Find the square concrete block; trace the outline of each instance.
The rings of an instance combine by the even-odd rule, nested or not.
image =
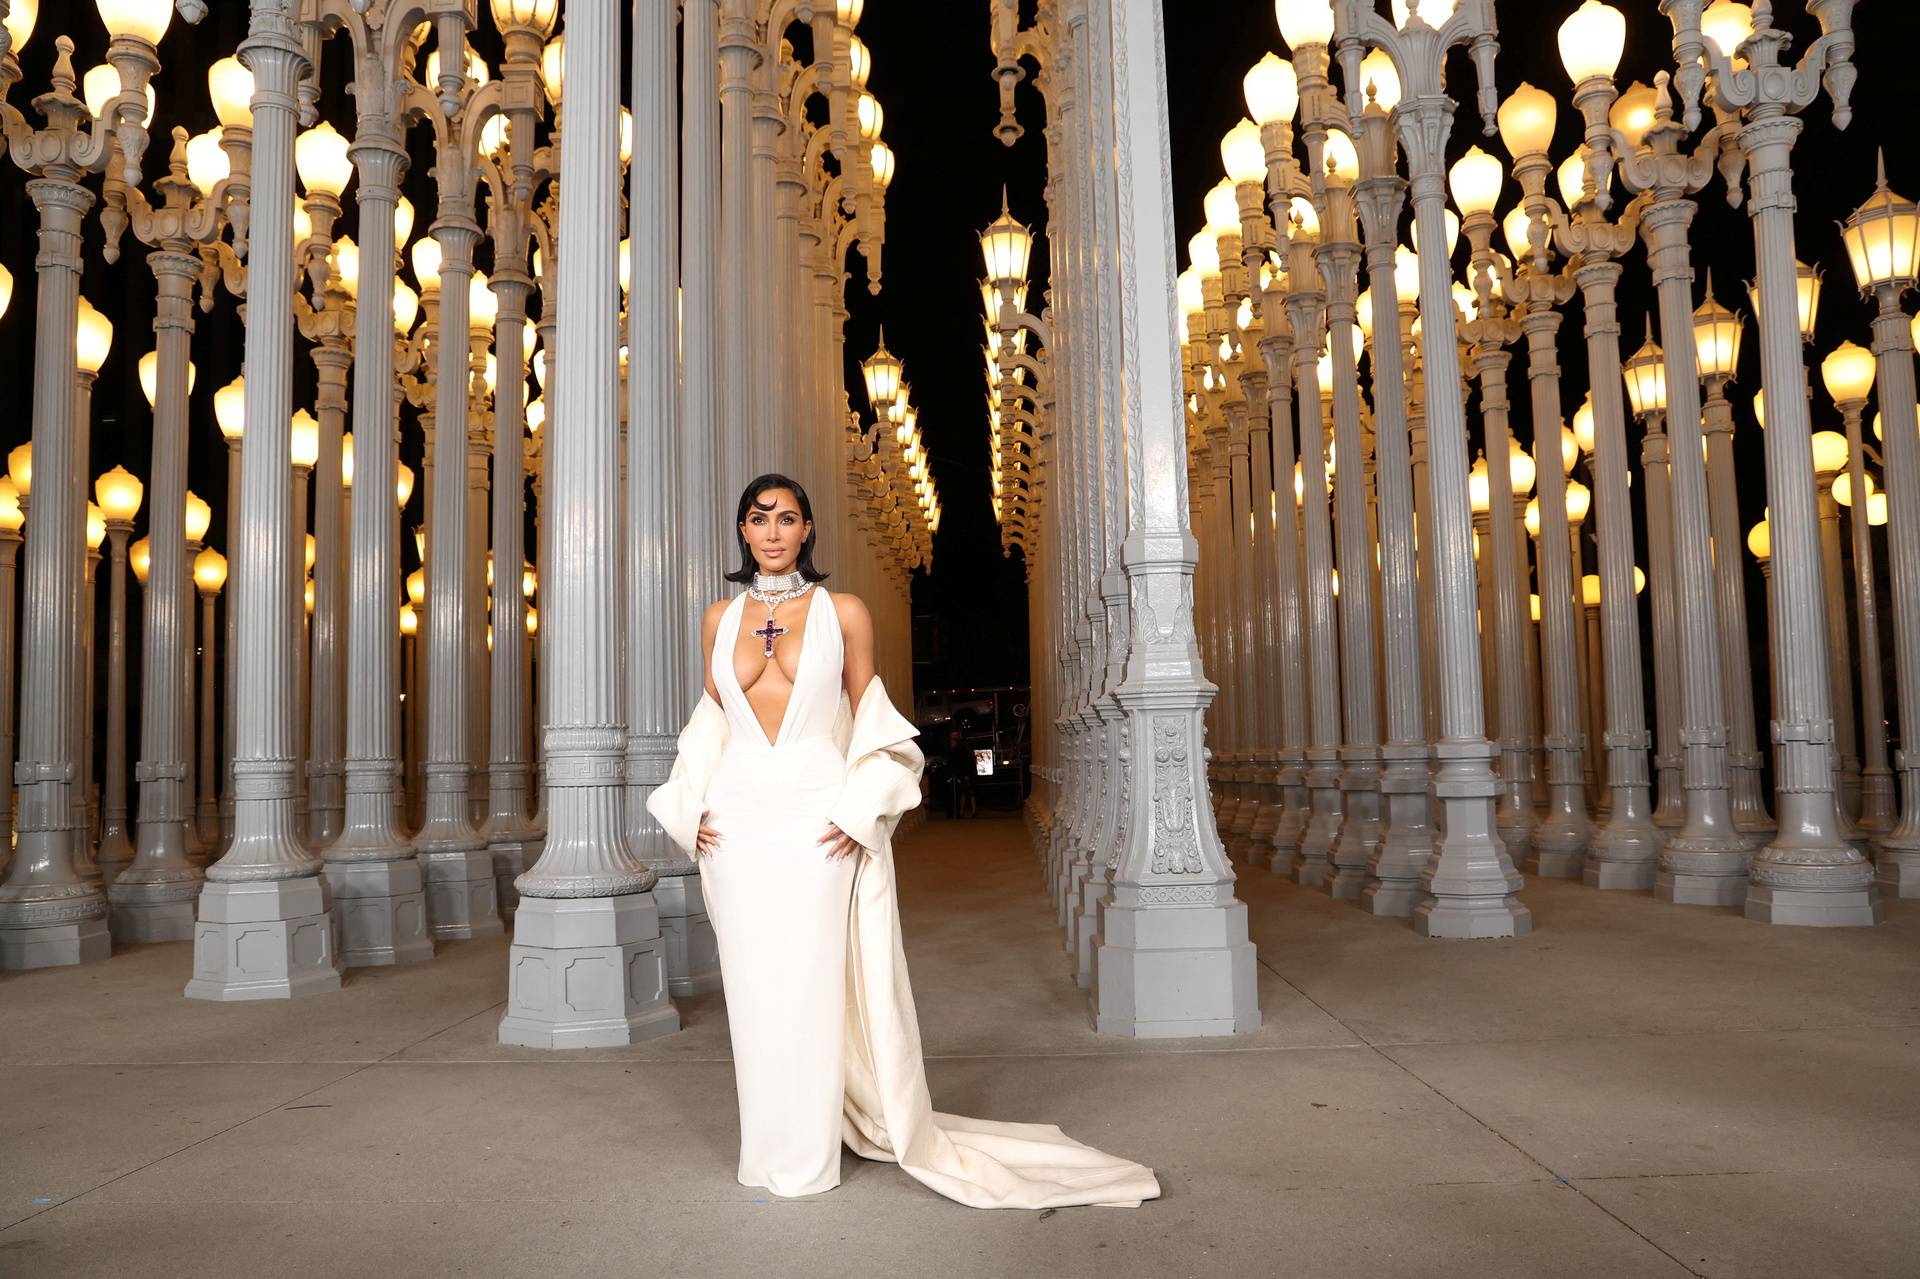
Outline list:
[[[424,881],[429,929],[434,940],[458,940],[500,935],[505,931],[498,911],[498,891],[491,851],[483,848],[453,852],[420,853],[418,860]]]
[[[202,889],[195,943],[194,975],[184,991],[188,998],[228,1001],[286,998],[338,990],[340,977],[327,891],[318,876],[299,879],[248,883],[209,883]]]
[[[181,901],[121,901],[112,906],[109,923],[113,940],[121,944],[137,944],[192,940],[196,924],[195,900],[189,898]]]
[[[1748,890],[1744,905],[1745,918],[1756,922],[1819,927],[1873,926],[1884,922],[1884,912],[1877,888],[1870,884],[1862,889],[1841,892],[1779,888],[1755,883]]]
[[[716,937],[705,905],[698,873],[682,875],[662,875],[652,892],[658,912],[659,925],[665,948],[669,987],[673,996],[691,996],[721,989],[721,980]]]
[[[397,861],[328,863],[324,874],[333,890],[335,941],[343,964],[348,967],[379,966],[430,959],[434,950],[428,930],[422,875],[417,861],[412,857]]]
[[[1157,1038],[1245,1033],[1260,1027],[1254,947],[1247,937],[1247,906],[1238,900],[1199,907],[1151,908],[1107,905],[1102,923],[1105,931],[1094,943],[1091,1003],[1095,1028],[1102,1033]]]
[[[109,958],[111,947],[108,922],[103,918],[62,922],[38,927],[0,929],[0,970],[24,970],[98,962]]]
[[[651,893],[614,898],[564,899],[522,898],[509,963],[509,1008],[498,1029],[501,1043],[544,1048],[583,1048],[617,1046],[676,1032],[681,1024],[668,995],[665,947]]]

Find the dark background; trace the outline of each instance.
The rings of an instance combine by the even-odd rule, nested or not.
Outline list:
[[[870,87],[886,108],[885,136],[899,160],[888,202],[883,294],[874,299],[856,282],[849,287],[848,372],[854,406],[865,409],[857,368],[884,323],[889,347],[904,360],[945,511],[931,569],[914,583],[916,685],[924,689],[1025,683],[1028,664],[1024,564],[1003,557],[988,501],[977,232],[997,213],[1003,183],[1017,215],[1044,233],[1044,107],[1029,84],[1019,94],[1025,137],[1008,149],[992,135],[999,114],[984,6],[871,3],[859,31],[874,53]],[[1894,188],[1919,195],[1901,56],[1920,34],[1920,15],[1903,3],[1861,5],[1853,127],[1836,131],[1824,98],[1811,109],[1795,153],[1800,257],[1829,268],[1812,363],[1847,336],[1865,345],[1871,310],[1855,295],[1835,224],[1872,191],[1874,147],[1885,141]],[[1282,50],[1270,3],[1166,4],[1176,230],[1182,241],[1202,224],[1201,196],[1219,176],[1218,138],[1244,113],[1240,77],[1268,48]],[[90,217],[84,293],[115,322],[115,343],[94,395],[92,472],[120,464],[146,477],[151,415],[134,376],[135,361],[152,346],[153,282],[130,232],[116,267],[101,260],[98,218]],[[35,216],[20,171],[7,165],[0,179],[0,257],[15,275],[15,299],[0,323],[0,381],[14,408],[0,416],[0,453],[29,438]],[[149,175],[165,164],[165,128],[179,122],[195,133],[213,125],[203,70],[244,36],[245,5],[220,3],[198,28],[175,22],[163,43]],[[212,418],[212,393],[238,373],[243,338],[231,298],[222,295],[212,314],[201,314],[193,346],[198,378],[191,403],[190,485],[215,508],[209,543],[224,549],[225,453]],[[1578,125],[1554,37],[1576,0],[1503,4],[1499,80],[1503,96],[1525,77],[1562,99],[1556,158],[1576,145]],[[1712,267],[1720,301],[1744,312],[1753,245],[1746,213],[1728,208],[1718,182],[1703,193],[1694,235],[1696,268]],[[22,111],[46,85],[60,28],[75,38],[77,74],[101,60],[106,39],[92,6],[47,4],[22,61],[25,78],[10,98]],[[1749,400],[1759,381],[1751,323],[1739,379],[1730,391],[1739,424],[1743,527],[1760,518],[1764,482]],[[1650,3],[1627,3],[1628,45],[1618,76],[1622,86],[1670,65],[1669,28]],[[1643,340],[1650,300],[1642,252],[1634,252],[1620,287],[1623,356]],[[432,221],[431,148],[424,128],[410,132],[415,161],[405,187],[422,230]],[[1563,400],[1570,411],[1585,391],[1585,357],[1576,314],[1562,328]],[[1757,672],[1765,671],[1763,582],[1755,571],[1748,582]],[[1498,142],[1480,138],[1478,117],[1464,105],[1454,131],[1452,155],[1477,142],[1505,159]],[[1818,31],[1798,0],[1781,0],[1775,21],[1805,43]],[[352,99],[330,87],[322,112],[351,137]],[[326,83],[340,86],[349,75],[342,39],[325,46]],[[1814,369],[1811,375],[1815,429],[1839,426]],[[300,343],[294,403],[312,406],[313,374]],[[1463,53],[1456,50],[1451,84],[1469,99],[1474,79]],[[1521,378],[1516,373],[1516,437],[1531,442]],[[419,434],[408,417],[401,457],[419,471]],[[484,17],[474,46],[497,61],[498,43]],[[1044,239],[1036,245],[1035,293],[1044,281]],[[351,186],[340,231],[355,229]],[[423,495],[417,490],[405,522],[417,523]],[[1637,462],[1638,427],[1629,424],[1629,446]],[[406,572],[413,568],[411,538],[403,538]]]

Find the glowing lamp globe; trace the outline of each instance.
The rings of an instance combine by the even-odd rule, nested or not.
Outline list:
[[[349,142],[327,122],[323,120],[319,125],[304,131],[294,140],[295,166],[302,185],[309,194],[339,197],[350,181],[353,171],[348,155]]]
[[[1396,301],[1403,306],[1417,301],[1419,294],[1419,278],[1418,257],[1413,250],[1405,246],[1396,246],[1394,262],[1394,288]]]
[[[544,92],[550,106],[558,106],[561,99],[564,79],[564,33],[552,36],[543,49],[541,59],[541,70]]]
[[[1224,168],[1229,180],[1236,185],[1264,182],[1266,174],[1265,148],[1260,136],[1260,127],[1251,120],[1243,117],[1223,138],[1220,149]]]
[[[1541,523],[1541,510],[1539,498],[1535,497],[1529,500],[1524,511],[1523,522],[1529,536],[1536,538],[1540,535]]]
[[[1847,220],[1841,233],[1857,283],[1863,291],[1883,287],[1902,289],[1912,287],[1920,270],[1920,206],[1888,189],[1882,160],[1877,189]]]
[[[1581,580],[1582,603],[1589,608],[1596,608],[1600,605],[1602,596],[1600,577],[1596,574],[1585,574]]]
[[[1502,234],[1515,261],[1523,261],[1531,255],[1530,233],[1532,220],[1524,205],[1515,205],[1501,221]]]
[[[1445,241],[1445,257],[1450,261],[1457,246],[1461,223],[1459,215],[1449,208],[1443,210]],[[1413,249],[1417,252],[1421,251],[1421,235],[1417,221],[1410,226]]]
[[[95,494],[100,508],[108,520],[130,522],[138,512],[143,498],[143,486],[140,480],[121,466],[116,467],[98,477],[95,483]]]
[[[1704,378],[1731,378],[1736,370],[1741,349],[1743,324],[1739,316],[1720,305],[1712,295],[1710,278],[1707,298],[1693,314],[1694,335],[1699,373]]]
[[[884,123],[884,109],[875,97],[870,93],[862,91],[856,101],[856,117],[859,133],[862,140],[870,143],[880,138]]]
[[[1770,529],[1768,520],[1764,518],[1750,529],[1747,538],[1748,549],[1755,559],[1763,563],[1770,559]]]
[[[1218,279],[1221,275],[1221,264],[1216,240],[1213,235],[1203,230],[1190,238],[1188,242],[1189,263],[1200,273],[1203,279]]]
[[[304,535],[304,561],[306,574],[311,574],[316,560],[317,552],[315,539],[313,534],[308,533]]]
[[[538,435],[545,423],[547,412],[544,398],[536,397],[527,404],[524,415],[528,432],[533,435]]]
[[[1488,514],[1491,505],[1490,485],[1487,465],[1484,456],[1476,457],[1469,473],[1470,510],[1475,514]]]
[[[252,128],[252,100],[254,93],[254,78],[250,70],[234,56],[229,55],[215,61],[208,70],[208,92],[216,116],[222,128]]]
[[[1887,494],[1877,491],[1869,494],[1867,503],[1868,521],[1870,527],[1884,526],[1889,520],[1889,507]]]
[[[1831,487],[1832,496],[1838,506],[1850,508],[1854,505],[1854,497],[1851,471],[1844,470],[1834,477]],[[1877,490],[1872,475],[1863,473],[1865,491],[1870,498]]]
[[[1582,524],[1591,510],[1592,496],[1590,489],[1579,481],[1569,480],[1565,487],[1565,501],[1569,522],[1575,525]]]
[[[104,514],[96,504],[89,501],[86,505],[86,524],[85,531],[87,548],[91,551],[98,551],[106,539],[106,524]]]
[[[859,37],[850,35],[848,49],[849,78],[856,87],[864,88],[870,76],[872,62],[869,48]]]
[[[0,21],[9,36],[10,50],[16,57],[25,47],[33,32],[37,20],[38,0],[13,0],[5,19]]]
[[[341,440],[341,473],[342,487],[350,493],[353,486],[354,468],[354,442],[352,432],[343,432]]]
[[[404,463],[397,463],[396,478],[396,497],[398,506],[404,508],[410,499],[415,487],[415,475],[412,469]]]
[[[1796,261],[1796,295],[1797,321],[1803,343],[1812,341],[1823,283],[1823,272],[1821,268]],[[1757,281],[1748,284],[1749,300],[1757,323],[1761,314],[1759,291]]]
[[[490,78],[486,62],[471,50],[467,50],[464,59],[464,71],[470,89],[485,85]],[[436,49],[427,55],[423,85],[437,92],[440,86],[441,70],[440,52]]]
[[[1644,592],[1647,580],[1644,570],[1640,566],[1634,565],[1634,593],[1638,595]]]
[[[1403,93],[1401,82],[1391,57],[1384,49],[1374,48],[1363,59],[1360,70],[1360,88],[1366,99],[1378,105],[1382,110],[1391,111],[1398,105]]]
[[[212,548],[205,548],[196,555],[192,565],[193,579],[196,587],[204,596],[216,596],[225,585],[228,573],[228,565],[225,557],[218,551]]]
[[[16,447],[8,453],[8,477],[14,486],[18,497],[30,497],[32,474],[32,446],[29,441]]]
[[[1608,123],[1622,134],[1629,148],[1639,148],[1643,143],[1646,135],[1656,121],[1658,96],[1653,88],[1640,81],[1636,81],[1621,93],[1609,110]]]
[[[1644,416],[1665,411],[1667,401],[1666,377],[1663,356],[1659,347],[1650,339],[1623,364],[1623,374],[1629,399],[1635,416]]]
[[[393,303],[394,329],[396,336],[404,337],[411,332],[420,310],[420,297],[404,280],[395,279]]]
[[[537,573],[531,564],[523,561],[522,592],[524,598],[530,600],[535,597],[537,590]]]
[[[531,638],[538,634],[538,610],[530,606],[525,611],[525,627],[527,635]]]
[[[140,357],[137,365],[138,377],[144,396],[151,407],[155,406],[157,397],[157,368],[158,352],[151,351]],[[197,369],[190,361],[187,367],[188,392],[190,395],[197,379]]]
[[[1743,65],[1744,59],[1736,59],[1736,51],[1755,31],[1750,5],[1733,0],[1716,0],[1701,15],[1699,21],[1701,34],[1714,43],[1727,58]]]
[[[207,537],[207,528],[213,527],[213,509],[193,490],[186,490],[186,521],[182,530],[186,536],[186,542],[199,546]]]
[[[1537,476],[1537,469],[1531,456],[1519,442],[1510,439],[1510,488],[1515,495],[1522,495],[1532,490]]]
[[[1517,161],[1521,156],[1546,152],[1552,140],[1557,121],[1557,103],[1551,94],[1524,81],[1499,107],[1496,118],[1502,142],[1511,157]]]
[[[299,409],[293,414],[290,426],[290,452],[292,465],[311,469],[317,462],[319,449],[318,436],[318,423],[306,409]]]
[[[1591,454],[1594,450],[1596,440],[1593,403],[1590,394],[1575,412],[1572,421],[1572,430],[1582,453]]]
[[[356,298],[360,272],[360,254],[357,246],[349,236],[342,235],[335,243],[333,253],[333,278],[350,300]]]
[[[884,141],[876,140],[871,145],[871,169],[876,183],[883,192],[890,187],[896,170],[896,154]]]
[[[491,9],[496,25],[504,31],[510,29],[529,30],[543,38],[551,33],[558,16],[559,0],[491,0]]]
[[[438,241],[429,235],[414,242],[410,251],[410,258],[415,277],[423,293],[436,293],[438,289],[442,258],[442,252]]]
[[[1358,177],[1359,161],[1357,150],[1351,136],[1341,128],[1328,129],[1322,153],[1323,163],[1327,177],[1351,183]]]
[[[113,331],[112,323],[83,296],[78,299],[78,319],[76,339],[76,359],[81,371],[97,375],[111,350]]]
[[[203,196],[211,194],[217,185],[231,176],[231,161],[221,144],[221,134],[216,130],[209,130],[189,138],[186,147],[186,161],[189,181]]]
[[[871,403],[876,406],[890,405],[899,397],[904,365],[885,347],[883,333],[878,348],[862,365],[863,376]]]
[[[417,635],[419,627],[418,613],[410,602],[400,605],[399,614],[400,633],[406,637],[412,637]]]
[[[1295,233],[1308,237],[1317,237],[1320,230],[1318,212],[1312,201],[1303,197],[1295,196],[1288,203],[1288,219]]]
[[[1027,280],[1033,237],[1031,231],[1012,216],[1003,191],[1003,206],[1001,214],[981,233],[980,242],[988,281],[998,287],[1015,287]]]
[[[424,603],[425,593],[424,569],[416,569],[406,579],[405,588],[410,601],[417,607]]]
[[[10,479],[0,476],[0,532],[11,533],[18,533],[24,524],[25,518],[19,504],[19,492]]]
[[[149,538],[143,537],[130,544],[128,552],[129,564],[138,583],[144,587],[148,581],[151,565],[151,544]]]
[[[1755,392],[1752,401],[1752,406],[1756,422],[1764,431],[1765,427],[1765,401],[1764,390]]]
[[[1835,474],[1846,467],[1849,454],[1848,444],[1844,435],[1830,430],[1814,432],[1811,437],[1813,464],[1816,474]]]
[[[1836,405],[1863,402],[1873,389],[1876,373],[1876,361],[1871,352],[1847,339],[1825,358],[1820,365],[1822,380]]]
[[[4,265],[0,263],[0,317],[4,316],[10,304],[13,290],[13,275]]]
[[[1198,272],[1190,266],[1179,273],[1176,279],[1176,296],[1180,313],[1184,319],[1203,316],[1205,307],[1203,289]]]
[[[1276,21],[1283,39],[1290,49],[1298,49],[1304,45],[1326,45],[1330,42],[1334,29],[1332,6],[1324,0],[1275,0]]]
[[[156,45],[168,29],[173,12],[172,0],[96,0],[96,7],[103,23],[110,34],[115,37],[128,36]]]
[[[1205,230],[1216,238],[1226,235],[1238,236],[1241,230],[1235,186],[1231,180],[1223,178],[1207,191],[1203,199],[1203,212],[1205,216]]]
[[[1558,45],[1563,65],[1571,81],[1576,84],[1592,78],[1611,78],[1617,68],[1624,48],[1625,20],[1620,11],[1598,0],[1587,0],[1563,22],[1558,31]]]
[[[1290,62],[1269,51],[1243,77],[1243,93],[1249,114],[1256,124],[1262,125],[1276,122],[1290,122],[1298,110],[1298,87],[1297,74]]]
[[[1504,169],[1496,158],[1474,145],[1450,168],[1449,185],[1455,203],[1463,215],[1491,213],[1497,203],[1504,177]]]
[[[214,412],[217,426],[224,438],[230,441],[237,441],[243,438],[245,426],[245,399],[244,374],[214,393]]]
[[[119,71],[110,64],[100,64],[90,69],[81,79],[81,97],[89,112],[96,117],[101,116],[110,102],[122,92],[122,83]],[[157,100],[153,88],[149,84],[146,89],[146,119],[152,120]]]

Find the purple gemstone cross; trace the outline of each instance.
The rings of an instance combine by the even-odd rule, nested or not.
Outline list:
[[[788,633],[788,628],[777,626],[771,614],[764,627],[749,633],[763,637],[765,641],[764,657],[771,658],[774,654],[774,643],[775,639]]]

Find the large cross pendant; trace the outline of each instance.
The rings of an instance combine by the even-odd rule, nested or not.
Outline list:
[[[770,614],[764,627],[749,633],[754,635],[763,637],[765,641],[764,656],[770,659],[774,654],[774,643],[776,638],[787,633],[787,628],[775,625],[774,617]]]

